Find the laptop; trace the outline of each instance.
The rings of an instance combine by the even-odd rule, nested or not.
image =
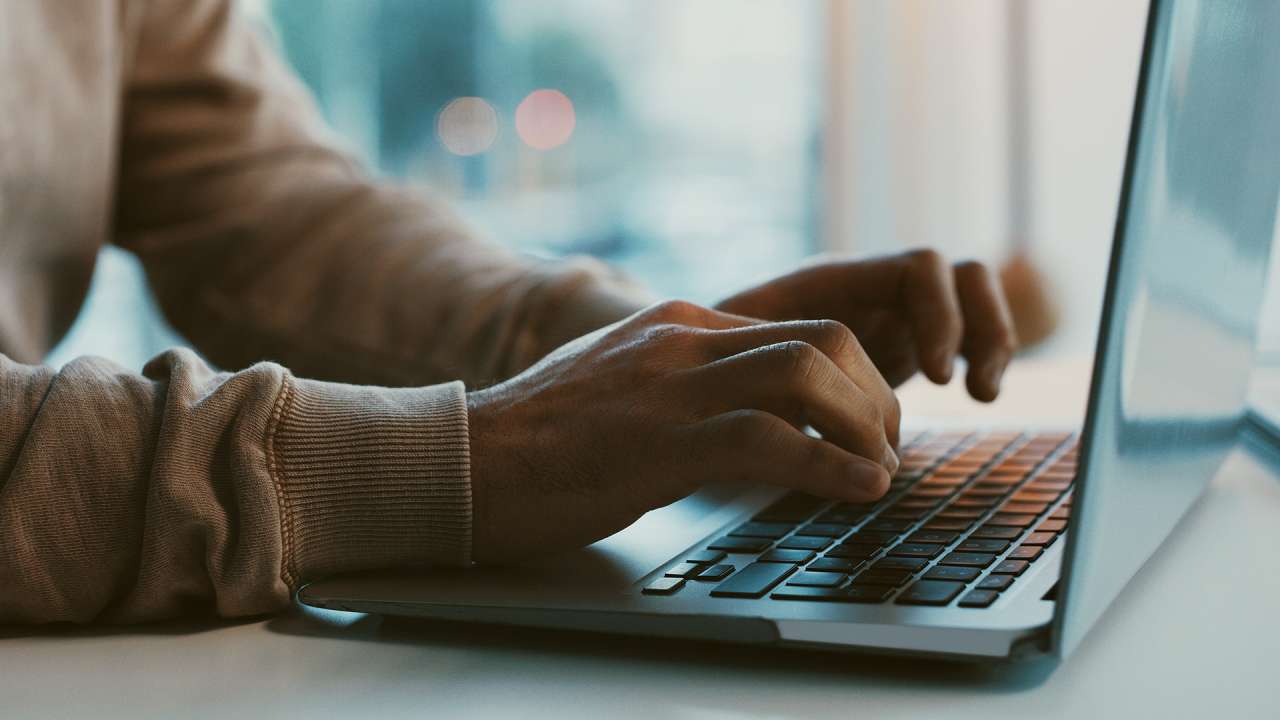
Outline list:
[[[1240,434],[1280,188],[1280,3],[1269,0],[1155,0],[1150,7],[1086,420],[1083,429],[1044,431],[1022,428],[917,433],[903,444],[903,466],[883,500],[858,506],[767,488],[723,487],[708,467],[708,485],[693,496],[644,516],[629,528],[587,548],[515,567],[345,576],[312,583],[299,590],[299,600],[309,606],[391,615],[823,649],[999,660],[1038,654],[1067,657],[1201,494]]]

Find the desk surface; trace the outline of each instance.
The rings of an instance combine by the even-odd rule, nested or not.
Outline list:
[[[170,718],[183,717],[642,717],[646,718],[867,717],[1098,717],[1280,717],[1280,631],[1275,623],[1280,593],[1280,480],[1271,465],[1238,450],[1165,547],[1153,558],[1067,663],[1059,666],[1047,659],[1003,667],[982,667],[912,660],[875,658],[376,618],[371,616],[303,610],[265,622],[123,631],[84,630],[11,634],[0,640],[0,717]]]

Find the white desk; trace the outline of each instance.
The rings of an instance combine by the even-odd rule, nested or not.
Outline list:
[[[89,718],[454,717],[765,718],[1043,718],[1047,717],[1280,718],[1280,561],[1280,474],[1254,456],[1239,450],[1170,540],[1129,587],[1069,662],[1059,667],[1047,660],[995,668],[901,660],[410,621],[303,610],[271,621],[211,627],[29,633],[0,640],[0,718],[45,717]]]

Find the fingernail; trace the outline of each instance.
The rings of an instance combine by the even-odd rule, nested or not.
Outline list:
[[[898,456],[890,447],[886,454],[884,466],[891,477],[896,474],[901,464],[900,458]]]

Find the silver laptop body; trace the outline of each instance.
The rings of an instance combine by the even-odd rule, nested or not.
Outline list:
[[[1030,466],[1029,433],[999,435],[993,440],[951,434],[918,436],[916,458],[886,500],[869,509],[813,504],[772,489],[711,486],[586,549],[513,568],[370,574],[316,581],[298,592],[302,603],[318,607],[393,615],[802,647],[989,659],[1044,653],[1067,656],[1200,495],[1237,439],[1242,421],[1280,187],[1280,4],[1272,0],[1153,0],[1149,14],[1086,423],[1080,436],[1039,443],[1045,457],[1013,490],[1023,510],[1054,494],[1032,520],[998,506],[944,543],[966,515],[950,499],[930,510],[925,492],[929,479],[961,478],[958,492],[978,500],[983,487],[999,493],[995,468]],[[860,577],[894,577],[881,564],[912,575],[879,599],[847,596]],[[791,582],[819,576],[808,568],[823,559],[850,567],[834,589],[807,589]],[[824,546],[778,572],[761,560],[790,544]],[[1003,567],[1012,579],[986,607],[962,606],[977,591]],[[1018,532],[999,553],[964,553],[981,529],[1001,537]],[[982,468],[969,474],[942,475],[943,465],[969,470],[962,460],[1002,446]],[[860,557],[858,537],[888,537],[896,527],[900,537],[869,557]],[[727,592],[734,577],[752,580],[769,584],[757,597]],[[985,563],[971,581],[954,580],[966,572],[940,569],[957,559]],[[1034,473],[1078,467],[1072,488],[1060,473],[1047,481]],[[1050,531],[1069,516],[1068,529],[1032,546],[1032,533]],[[718,564],[733,566],[726,578],[698,579]],[[750,551],[708,550],[717,543],[756,547]],[[958,449],[938,456],[937,449],[958,443]]]

